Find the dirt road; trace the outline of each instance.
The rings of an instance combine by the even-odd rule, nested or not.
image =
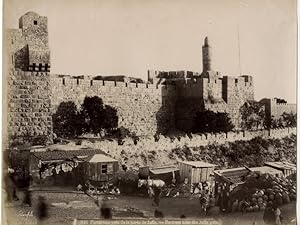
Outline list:
[[[149,198],[136,197],[130,196],[120,196],[115,199],[108,200],[108,204],[113,210],[113,218],[154,218],[154,211],[156,210],[161,211],[165,218],[180,218],[183,214],[186,219],[207,220],[219,221],[219,224],[230,225],[240,225],[245,224],[254,225],[264,225],[262,218],[263,214],[262,212],[256,212],[243,214],[239,213],[221,213],[211,216],[206,216],[201,212],[199,203],[197,199],[179,198],[162,198],[159,208],[152,205],[153,200]],[[47,224],[72,224],[74,218],[83,219],[95,219],[100,218],[100,212],[99,207],[95,204],[94,200],[85,194],[71,193],[60,193],[46,192],[34,192],[32,195],[32,207],[23,206],[20,201],[6,206],[6,210],[10,214],[9,219],[11,225],[16,224],[21,225],[37,224],[35,217],[35,212],[38,196],[43,196],[47,201],[49,208],[49,216]],[[296,216],[296,208],[295,201],[289,204],[281,207],[282,212],[287,221],[291,221]]]

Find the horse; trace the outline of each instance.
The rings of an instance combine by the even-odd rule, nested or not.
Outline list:
[[[152,179],[146,179],[148,180],[143,179],[139,179],[138,182],[138,188],[143,187],[141,186],[151,187],[155,187],[160,189],[164,187],[165,187],[165,182],[161,180],[157,179],[156,180]]]
[[[158,180],[148,179],[146,180],[140,179],[138,181],[138,188],[143,187],[141,186],[146,186],[146,187],[148,190],[148,194],[150,198],[153,197],[154,197],[154,202],[158,207],[159,205],[160,199],[160,195],[163,187],[165,187],[165,182],[161,180],[157,179]]]

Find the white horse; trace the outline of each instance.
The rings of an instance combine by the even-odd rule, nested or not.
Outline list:
[[[143,187],[141,186],[152,187],[161,188],[165,187],[165,182],[161,180],[157,179],[156,180],[152,179],[139,179],[138,182],[138,188]]]

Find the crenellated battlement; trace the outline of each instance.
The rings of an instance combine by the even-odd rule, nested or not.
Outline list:
[[[293,104],[285,103],[276,103],[277,106],[286,106],[291,105]]]
[[[89,87],[93,88],[98,87],[96,88],[109,87],[121,88],[140,89],[167,89],[175,91],[176,90],[176,86],[171,84],[158,84],[144,83],[132,82],[114,81],[108,80],[90,79],[90,77],[87,78],[83,76],[83,77],[67,75],[51,75],[51,79],[52,85],[59,86],[66,88],[74,88],[72,87],[83,88]]]
[[[289,106],[290,105],[294,106],[296,104],[286,103],[279,103],[277,98],[272,98],[274,99],[270,99],[271,106]]]

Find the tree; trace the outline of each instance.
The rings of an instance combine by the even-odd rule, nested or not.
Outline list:
[[[271,126],[269,126],[273,129],[274,128],[279,128],[284,127],[283,122],[282,116],[277,119],[276,120],[272,114],[271,119]]]
[[[117,110],[114,108],[110,106],[106,105],[104,105],[102,99],[96,96],[92,97],[87,97],[85,98],[83,103],[81,106],[81,114],[82,116],[85,120],[85,132],[89,132],[94,134],[98,134],[101,130],[102,129],[111,130],[112,128],[116,128],[118,125],[118,121]]]
[[[295,127],[297,124],[297,114],[296,114],[292,112],[288,113],[284,112],[279,118],[275,119],[273,115],[271,118],[271,128],[275,128],[290,127]]]
[[[118,124],[118,119],[117,110],[109,105],[104,105],[102,99],[96,96],[92,97],[86,97],[83,103],[79,112],[74,102],[63,102],[59,105],[57,110],[55,114],[53,114],[53,128],[54,132],[58,137],[73,138],[82,134],[86,132],[96,134],[100,133],[100,131],[104,129],[107,131],[112,132],[114,128],[117,128]]]
[[[103,122],[105,118],[104,111],[104,105],[102,99],[96,96],[92,97],[85,97],[83,104],[81,106],[81,113],[85,121],[86,126],[85,129],[86,132],[90,132],[96,134],[100,132],[101,128],[103,128]]]
[[[240,108],[241,118],[242,119],[241,126],[242,128],[248,130],[252,130],[264,127],[266,126],[265,106],[262,103],[254,101],[248,101]]]
[[[105,105],[105,109],[104,118],[105,118],[103,124],[103,128],[108,129],[106,130],[111,130],[113,128],[117,128],[118,126],[118,119],[117,110],[114,108],[108,105]]]
[[[285,127],[296,127],[297,125],[297,114],[292,112],[288,113],[285,112],[281,115],[282,121]]]
[[[204,110],[206,111],[202,111],[196,112],[196,114],[194,120],[194,125],[193,132],[198,132],[202,133],[207,132],[226,132],[231,131],[234,127],[227,113],[219,113],[221,112],[216,113],[212,111],[208,110]]]
[[[79,113],[76,106],[74,102],[70,101],[66,102],[62,102],[58,107],[56,113],[54,113],[52,117],[53,121],[53,130],[56,135],[60,137],[74,137],[81,134],[82,133],[82,129],[81,128],[83,124],[82,120],[79,119]]]
[[[231,131],[234,127],[234,125],[232,123],[230,118],[229,118],[227,113],[222,113],[218,112],[217,115],[217,126],[220,132],[226,132]]]

